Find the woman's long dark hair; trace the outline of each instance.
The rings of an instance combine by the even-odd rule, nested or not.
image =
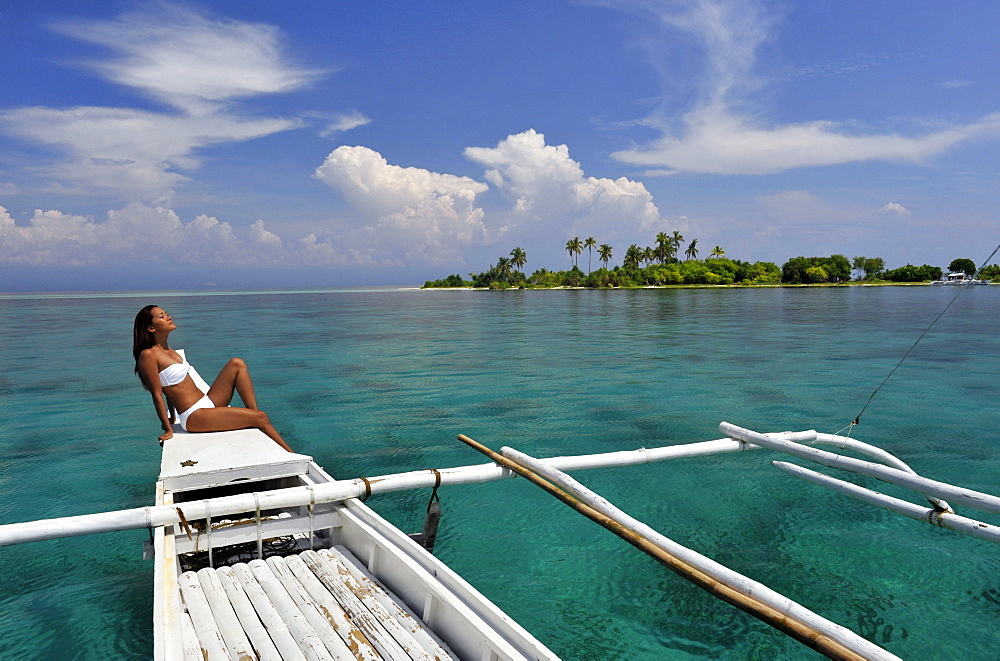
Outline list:
[[[144,388],[148,391],[149,386],[139,371],[138,366],[138,359],[142,351],[155,345],[155,338],[152,332],[148,330],[153,320],[152,310],[159,306],[155,305],[147,305],[141,309],[135,317],[133,333],[133,354],[135,361],[135,373],[139,378]]]

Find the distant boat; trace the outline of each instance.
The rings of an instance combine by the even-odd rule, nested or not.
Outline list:
[[[983,280],[970,277],[960,271],[957,273],[950,273],[943,279],[930,282],[933,285],[986,285],[990,284],[991,280]]]

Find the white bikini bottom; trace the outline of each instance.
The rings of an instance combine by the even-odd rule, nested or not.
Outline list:
[[[215,408],[216,406],[212,400],[206,395],[205,395],[188,409],[178,415],[178,419],[183,430],[187,433],[187,422],[190,415],[194,412],[200,409],[211,408]]]

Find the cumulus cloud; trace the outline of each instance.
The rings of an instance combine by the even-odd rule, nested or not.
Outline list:
[[[764,84],[752,74],[760,47],[771,37],[776,20],[760,3],[741,0],[703,0],[673,3],[653,3],[629,0],[609,4],[651,15],[659,29],[655,39],[666,42],[678,31],[702,42],[706,54],[704,84],[698,103],[676,122],[662,114],[648,118],[645,123],[661,132],[661,137],[648,144],[613,153],[621,162],[650,167],[652,172],[661,172],[665,168],[678,171],[728,175],[770,174],[796,168],[881,160],[920,163],[962,142],[980,136],[1000,136],[1000,114],[988,115],[975,122],[915,135],[858,133],[843,123],[822,120],[778,125],[742,111],[751,94]]]
[[[300,237],[282,237],[267,227],[261,218],[241,229],[210,215],[199,215],[187,223],[166,206],[134,203],[110,212],[102,220],[50,210],[37,212],[25,223],[19,224],[0,206],[0,263],[40,266],[76,266],[148,262],[154,264],[301,266],[305,265],[398,266],[463,264],[465,249],[490,244],[511,227],[551,228],[560,233],[599,231],[612,234],[617,229],[656,231],[668,229],[644,184],[623,177],[618,179],[587,177],[565,145],[547,145],[543,135],[531,130],[502,139],[495,148],[467,148],[466,157],[487,168],[484,175],[508,200],[488,213],[479,201],[491,185],[469,177],[392,164],[378,152],[363,146],[341,146],[331,152],[313,175],[339,193],[352,212],[336,224],[317,224]],[[101,167],[122,167],[111,155]]]
[[[902,205],[894,202],[890,202],[881,207],[880,212],[894,214],[903,217],[911,216],[911,211]]]
[[[354,228],[333,235],[305,237],[310,254],[351,262],[461,264],[463,248],[491,243],[520,227],[544,225],[582,233],[589,230],[611,232],[616,228],[666,229],[666,225],[644,184],[623,177],[618,179],[587,177],[579,163],[570,157],[567,145],[546,145],[543,134],[530,130],[504,138],[494,148],[470,147],[463,152],[468,159],[487,168],[483,176],[488,184],[473,178],[390,164],[384,156],[364,146],[344,146],[332,151],[314,175],[337,191],[360,220]],[[490,184],[506,198],[508,205],[485,210],[479,198],[489,190]],[[337,249],[337,245],[353,245],[353,255]]]
[[[418,260],[437,264],[458,258],[460,247],[485,239],[484,211],[476,205],[476,197],[488,189],[488,185],[468,177],[433,172],[425,169],[391,164],[378,152],[364,146],[343,146],[332,151],[316,171],[314,176],[339,192],[361,217],[364,224],[349,235],[350,243],[358,241],[372,254],[384,259],[405,261]]]
[[[114,83],[126,85],[178,110],[172,114],[129,108],[89,107],[64,108],[26,107],[0,111],[0,127],[8,133],[55,148],[65,156],[57,162],[40,166],[36,171],[50,180],[49,190],[73,193],[111,193],[127,199],[165,201],[185,178],[179,171],[192,171],[200,165],[197,150],[215,144],[250,140],[301,126],[299,120],[280,118],[251,118],[233,111],[231,106],[239,99],[262,94],[287,92],[308,83],[319,73],[297,68],[286,62],[281,52],[281,34],[271,26],[210,18],[168,5],[159,10],[127,14],[117,19],[64,22],[53,26],[59,33],[108,48],[112,55],[88,63],[91,68]]]
[[[36,210],[26,225],[18,225],[4,207],[0,207],[0,263],[30,266],[89,266],[110,263],[139,263],[175,265],[264,265],[276,259],[273,250],[281,240],[263,227],[263,221],[257,221],[247,233],[238,233],[227,223],[204,214],[185,224],[173,210],[133,203],[121,209],[109,211],[104,221],[54,210]]]
[[[642,183],[622,177],[617,179],[588,177],[578,162],[570,157],[567,145],[547,145],[543,134],[529,130],[506,138],[492,148],[470,147],[463,152],[467,158],[488,168],[484,176],[491,183],[513,199],[513,208],[507,216],[508,221],[518,223],[532,222],[569,223],[577,230],[626,225],[637,226],[644,230],[665,229],[663,220],[649,192]]]

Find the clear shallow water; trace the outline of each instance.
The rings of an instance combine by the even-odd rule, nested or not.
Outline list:
[[[0,298],[0,523],[149,505],[158,468],[157,424],[148,397],[132,374],[129,327],[137,309],[150,301],[166,307],[180,326],[172,339],[209,380],[230,355],[247,358],[255,377],[260,402],[290,443],[342,478],[477,463],[484,459],[454,439],[462,432],[496,449],[506,444],[538,456],[613,451],[718,438],[721,419],[764,431],[794,429],[841,430],[956,291],[926,287],[813,289],[449,292],[363,290],[319,293],[38,297]],[[908,659],[993,659],[1000,642],[1000,562],[996,546],[909,521],[794,480],[769,466],[770,453],[754,452],[576,474],[583,482],[661,532],[766,584]],[[576,659],[797,659],[811,656],[805,648],[702,592],[521,480],[442,489],[444,516],[436,553],[562,657]],[[853,435],[895,453],[925,475],[995,493],[999,491],[997,375],[1000,364],[1000,286],[965,291],[874,400]],[[0,548],[0,658],[148,658],[151,654],[152,565],[140,559],[145,530]],[[427,492],[375,497],[368,504],[407,531],[419,530]],[[997,524],[995,516],[961,512]]]

